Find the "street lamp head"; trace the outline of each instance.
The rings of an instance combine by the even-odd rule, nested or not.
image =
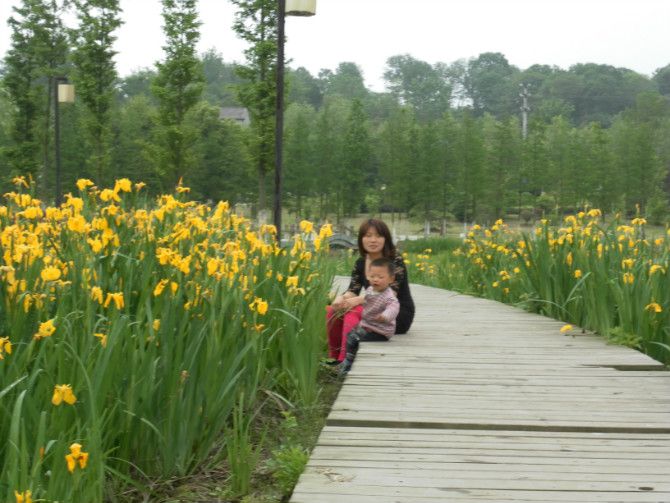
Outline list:
[[[75,88],[73,84],[63,83],[58,83],[58,103],[74,103],[75,99]]]
[[[315,15],[316,9],[316,0],[286,0],[286,7],[285,14],[288,16],[311,16]]]

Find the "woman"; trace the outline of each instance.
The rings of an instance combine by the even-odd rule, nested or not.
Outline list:
[[[358,294],[369,285],[366,275],[370,262],[378,258],[386,258],[392,261],[395,267],[395,281],[391,286],[398,298],[400,308],[396,323],[395,333],[403,334],[408,331],[414,318],[415,308],[409,288],[407,270],[402,257],[397,253],[388,226],[380,219],[368,219],[361,224],[358,234],[358,247],[360,256],[357,260],[352,271],[350,285],[345,293],[337,296],[327,310],[327,327],[329,347],[329,356],[334,363],[343,361],[346,353],[346,335],[357,326],[361,319],[362,305],[365,299]]]

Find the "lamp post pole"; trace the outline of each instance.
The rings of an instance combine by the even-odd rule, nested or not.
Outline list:
[[[284,82],[284,55],[285,33],[285,15],[300,16],[314,16],[316,7],[316,0],[278,0],[277,49],[276,82],[276,92],[275,157],[275,176],[273,210],[274,216],[274,223],[277,233],[277,241],[281,245],[281,214],[283,143]]]
[[[68,83],[67,78],[60,76],[54,77],[53,91],[54,113],[54,133],[55,155],[55,205],[59,207],[62,201],[61,188],[61,164],[60,141],[60,117],[59,113],[60,103],[74,103],[74,86]]]
[[[55,153],[55,203],[56,207],[59,207],[61,203],[61,161],[60,148],[59,103],[59,94],[58,90],[60,82],[64,80],[61,76],[54,78],[54,131]]]
[[[277,242],[281,246],[281,204],[282,182],[283,142],[283,118],[284,96],[284,46],[285,10],[286,4],[285,0],[278,0],[277,54],[276,77],[276,111],[275,116],[276,120],[275,129],[275,177],[273,206],[274,220],[274,224],[277,234]]]

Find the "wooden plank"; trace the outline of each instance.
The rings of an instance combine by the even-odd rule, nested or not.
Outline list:
[[[388,343],[363,343],[354,367],[345,382],[291,501],[313,503],[349,500],[362,503],[395,502],[582,502],[670,502],[670,371],[651,358],[628,348],[610,345],[596,335],[576,329],[566,336],[559,333],[563,323],[490,301],[426,287],[412,286],[418,310],[411,334],[396,336]]]

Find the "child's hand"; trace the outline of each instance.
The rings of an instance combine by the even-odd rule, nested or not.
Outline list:
[[[386,318],[382,315],[380,313],[375,319],[375,321],[381,322],[383,323],[387,322]]]

